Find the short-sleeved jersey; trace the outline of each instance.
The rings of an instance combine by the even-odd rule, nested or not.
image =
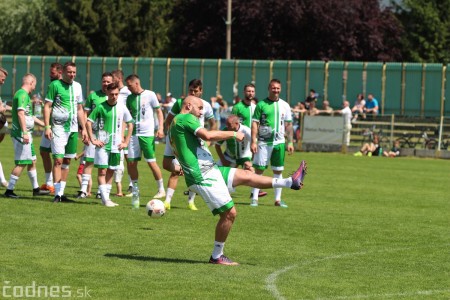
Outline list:
[[[83,109],[89,113],[95,109],[96,107],[97,106],[107,100],[107,95],[101,90],[100,90],[90,93],[87,98]]]
[[[238,132],[243,132],[244,136],[243,141],[239,142],[234,139],[230,139],[224,140],[217,142],[219,145],[226,144],[226,148],[225,153],[230,157],[234,159],[248,158],[252,158],[252,153],[250,148],[251,134],[251,129],[241,123]],[[228,130],[225,127],[223,130],[224,131]]]
[[[369,109],[371,109],[377,107],[378,107],[378,103],[377,99],[373,98],[371,101],[367,101],[365,104],[365,107]]]
[[[155,93],[149,90],[145,90],[140,94],[130,94],[127,98],[126,106],[130,112],[132,116],[135,121],[135,125],[133,129],[133,135],[140,136],[154,136],[155,125],[154,118],[154,110],[160,108],[160,105]]]
[[[21,88],[15,94],[13,99],[12,112],[12,124],[11,137],[22,137],[23,132],[19,122],[18,111],[23,110],[25,115],[25,119],[26,127],[27,131],[32,131],[34,126],[34,121],[32,109],[32,104],[31,99],[29,95],[25,90]]]
[[[272,101],[267,98],[257,103],[253,117],[253,121],[259,122],[258,139],[258,144],[275,145],[285,143],[285,122],[292,122],[292,115],[290,107],[288,103],[281,99],[277,101]]]
[[[232,109],[231,114],[238,116],[240,120],[240,123],[250,128],[251,128],[252,118],[256,106],[255,104],[251,102],[250,105],[246,105],[243,101],[240,101],[240,102],[234,105]]]
[[[52,102],[52,106],[51,123],[53,130],[58,129],[62,129],[66,132],[78,132],[78,119],[77,115],[78,105],[83,103],[82,87],[79,83],[75,81],[71,84],[68,84],[61,79],[59,80],[55,80],[51,82],[48,88],[45,101]]]
[[[211,104],[210,104],[206,101],[202,99],[203,105],[203,113],[199,120],[201,124],[204,128],[205,121],[212,119],[214,116],[213,110]],[[171,111],[170,109],[170,115],[171,113],[174,117],[180,113],[182,106],[183,99],[177,99],[177,100],[172,107]]]
[[[196,136],[197,131],[203,127],[195,116],[191,114],[177,114],[171,124],[169,131],[169,138],[173,151],[183,170],[187,187],[199,183],[203,181],[203,174],[214,167],[214,162],[213,157],[204,141]],[[215,184],[212,181],[211,184]]]
[[[118,148],[122,141],[122,132],[123,122],[128,123],[133,121],[132,117],[128,109],[121,103],[117,102],[117,104],[113,106],[109,105],[107,100],[96,107],[91,113],[87,119],[94,124],[96,124],[97,130],[95,134],[97,139],[105,143],[105,150],[115,153],[121,152]]]
[[[120,89],[119,94],[118,102],[120,102],[124,105],[126,106],[126,102],[127,98],[131,93],[127,86],[124,86]]]

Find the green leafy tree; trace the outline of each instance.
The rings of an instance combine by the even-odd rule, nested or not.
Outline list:
[[[449,30],[450,22],[448,13],[450,10],[450,0],[404,0],[401,4],[393,3],[395,7],[398,18],[402,23],[405,33],[404,37],[402,41],[403,45],[402,50],[405,60],[420,62],[437,62],[448,63],[450,60],[450,51]]]

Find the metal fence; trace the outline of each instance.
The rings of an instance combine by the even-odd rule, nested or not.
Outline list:
[[[256,97],[261,98],[267,97],[267,85],[271,78],[279,78],[282,83],[281,97],[293,106],[299,102],[304,100],[311,88],[320,94],[319,101],[328,100],[333,107],[340,108],[343,99],[347,99],[352,103],[358,93],[372,93],[379,102],[381,114],[390,114],[425,117],[450,116],[450,106],[445,100],[450,92],[450,83],[445,79],[450,75],[446,65],[438,64],[403,63],[299,61],[233,60],[211,59],[124,57],[88,57],[24,56],[2,55],[0,59],[0,65],[7,69],[10,73],[5,83],[0,89],[0,94],[4,100],[10,100],[16,90],[20,88],[22,76],[29,71],[38,77],[38,91],[44,94],[49,83],[48,69],[52,62],[74,61],[77,65],[77,80],[83,85],[85,94],[91,91],[100,89],[101,73],[121,68],[126,76],[136,72],[141,78],[143,87],[164,94],[170,92],[177,97],[186,93],[188,82],[195,77],[204,81],[204,92],[202,96],[206,99],[220,93],[231,104],[237,92],[241,97],[244,84],[251,82],[256,85]]]

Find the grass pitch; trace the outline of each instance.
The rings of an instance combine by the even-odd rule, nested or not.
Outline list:
[[[180,181],[172,203],[172,208],[162,219],[150,219],[145,212],[145,204],[156,192],[156,185],[148,167],[141,161],[140,169],[141,210],[131,210],[130,198],[113,198],[121,205],[116,208],[105,208],[92,198],[70,204],[53,204],[50,197],[32,198],[28,174],[22,174],[15,191],[23,197],[17,201],[0,197],[0,272],[1,298],[34,291],[44,298],[60,297],[104,299],[362,299],[450,299],[449,219],[450,201],[448,194],[450,161],[429,159],[403,158],[354,157],[350,155],[314,153],[297,153],[287,157],[285,176],[296,169],[301,159],[308,160],[308,173],[302,191],[283,190],[283,198],[290,208],[284,209],[273,206],[273,192],[260,200],[260,207],[249,207],[250,188],[239,187],[233,196],[239,214],[225,247],[225,254],[242,264],[236,268],[207,264],[212,248],[217,217],[213,217],[201,199],[197,197],[198,212],[188,211],[184,179]],[[13,153],[11,141],[6,137],[0,148],[0,158],[8,180],[13,164]],[[75,177],[77,163],[72,161],[70,178],[66,190],[67,195],[74,195],[79,187]],[[38,167],[40,183],[44,180],[40,157]],[[158,145],[158,162],[162,161],[163,145]],[[166,184],[168,173],[163,171]]]

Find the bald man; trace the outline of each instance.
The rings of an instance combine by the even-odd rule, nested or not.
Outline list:
[[[306,162],[302,161],[297,171],[290,178],[275,178],[264,176],[258,176],[250,171],[228,167],[220,167],[216,165],[205,141],[216,141],[234,139],[238,142],[242,142],[244,138],[243,132],[229,131],[206,130],[201,124],[199,120],[203,113],[203,103],[201,99],[194,96],[188,96],[183,102],[181,112],[175,117],[169,128],[169,139],[175,155],[181,165],[174,165],[172,171],[179,172],[181,166],[187,186],[202,197],[213,214],[221,216],[216,226],[214,247],[209,262],[213,264],[230,265],[239,265],[223,254],[224,244],[231,229],[237,213],[228,190],[233,190],[236,186],[243,185],[260,188],[291,188],[299,191],[303,185],[303,179],[306,172]]]
[[[29,73],[23,77],[21,89],[16,92],[13,99],[12,116],[12,126],[11,137],[14,145],[15,165],[11,173],[9,183],[4,195],[9,198],[20,198],[14,192],[15,186],[24,168],[27,167],[28,171],[28,175],[33,188],[33,196],[49,194],[49,191],[40,190],[37,179],[36,164],[36,157],[31,133],[35,122],[42,126],[45,124],[33,115],[32,104],[30,94],[36,89],[36,78],[33,74]]]

